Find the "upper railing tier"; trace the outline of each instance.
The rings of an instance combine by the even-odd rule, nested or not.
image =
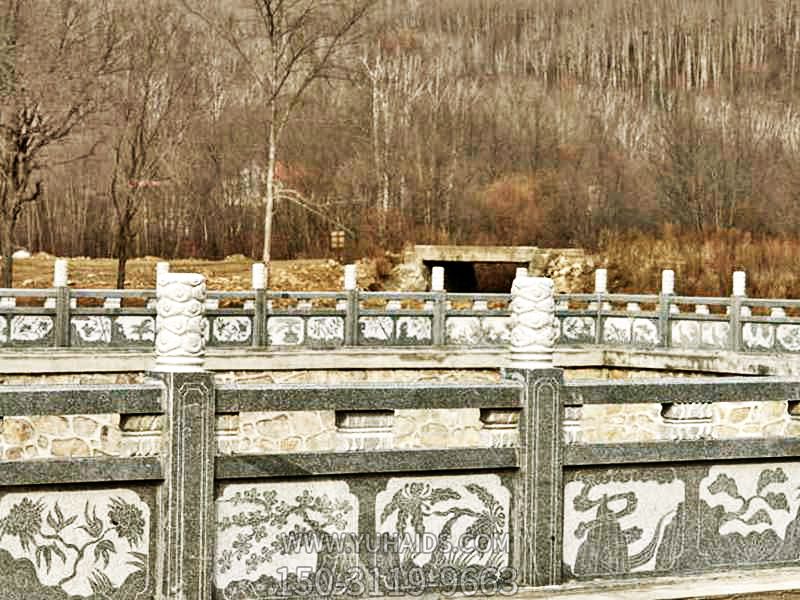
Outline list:
[[[354,264],[346,266],[341,291],[281,291],[265,289],[264,264],[253,264],[251,291],[206,291],[203,302],[205,310],[203,333],[209,346],[296,347],[331,348],[346,346],[375,346],[489,348],[510,344],[511,293],[448,293],[444,288],[443,268],[434,266],[430,292],[359,291]],[[740,271],[734,272],[730,297],[682,296],[675,293],[675,273],[667,269],[662,275],[661,290],[656,294],[609,294],[606,269],[596,270],[595,287],[591,293],[554,293],[557,344],[562,346],[587,345],[757,352],[800,353],[800,299],[755,299],[746,297],[746,275]],[[0,347],[50,346],[63,347],[146,347],[154,345],[157,290],[76,289],[68,286],[67,261],[59,258],[55,265],[52,289],[0,289]],[[157,263],[157,279],[169,273],[169,263]]]

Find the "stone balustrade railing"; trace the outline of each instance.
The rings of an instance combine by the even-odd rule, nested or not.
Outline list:
[[[435,267],[431,292],[370,292],[357,289],[353,264],[346,267],[344,290],[321,292],[272,291],[264,289],[264,266],[256,263],[253,267],[252,291],[209,291],[206,296],[203,334],[208,346],[273,348],[410,347],[501,348],[510,342],[511,326],[511,294],[445,292],[441,267]],[[800,300],[747,298],[744,272],[734,272],[734,286],[730,297],[697,297],[676,295],[674,271],[663,271],[661,292],[657,294],[616,294],[608,292],[606,270],[596,271],[595,291],[588,293],[555,293],[558,346],[590,346],[746,352],[800,353]],[[155,340],[155,290],[74,289],[67,286],[66,261],[58,260],[52,289],[0,289],[0,348],[29,347],[152,347]],[[168,273],[168,263],[159,263],[159,273]]]
[[[170,600],[330,597],[388,597],[432,592],[490,596],[530,587],[585,584],[601,595],[608,579],[647,578],[800,564],[800,410],[800,379],[762,378],[566,382],[552,363],[558,326],[552,280],[518,275],[512,287],[511,330],[499,379],[488,383],[260,384],[220,383],[205,369],[207,294],[202,276],[162,272],[156,290],[155,356],[145,384],[118,386],[0,386],[0,596],[18,598],[131,598]],[[661,429],[653,438],[585,440],[584,428],[592,408],[616,408],[619,416],[642,406],[653,408]],[[756,405],[777,405],[791,425],[780,433],[720,430],[717,421]],[[473,422],[453,438],[423,436],[437,418],[442,429],[452,429],[457,411]]]

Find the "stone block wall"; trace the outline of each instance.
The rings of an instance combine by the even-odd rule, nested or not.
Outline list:
[[[145,456],[158,453],[149,446],[158,446],[159,426],[149,432],[132,433],[138,426],[113,414],[99,415],[37,416],[0,418],[0,455],[4,460],[104,456]],[[334,451],[338,446],[334,411],[285,411],[281,412],[242,412],[235,418],[217,419],[218,449],[223,454],[255,454]],[[449,410],[396,410],[391,435],[391,447],[401,449],[480,447],[492,442],[480,433],[483,429],[478,409]],[[672,438],[674,431],[662,416],[662,406],[656,403],[618,405],[590,405],[582,408],[578,422],[578,441],[585,443],[649,442]],[[355,370],[351,371],[302,371],[226,372],[215,375],[218,382],[303,383],[337,384],[355,382],[490,382],[500,380],[499,372],[484,370],[408,370],[402,371]],[[791,416],[785,399],[772,402],[717,403],[712,406],[705,436],[714,439],[742,439],[762,437],[790,437],[800,435],[800,420]],[[6,377],[5,383],[140,383],[145,379],[142,373]],[[691,373],[602,368],[565,370],[566,379],[642,379],[660,377],[696,377]]]
[[[103,415],[37,416],[0,418],[0,454],[4,460],[9,460],[103,456],[118,456],[120,449],[120,415],[107,414]]]

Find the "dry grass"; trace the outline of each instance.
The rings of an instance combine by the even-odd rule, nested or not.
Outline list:
[[[325,291],[342,289],[343,267],[337,261],[321,259],[287,261],[273,261],[270,288],[276,290],[311,291]],[[213,261],[193,259],[170,260],[171,270],[177,272],[197,272],[206,276],[208,289],[230,291],[251,289],[250,271],[253,260],[237,254],[221,261]],[[75,288],[114,288],[116,274],[116,261],[112,259],[69,258],[70,285]],[[52,283],[53,256],[39,254],[29,259],[17,260],[14,264],[14,287],[27,288],[48,288]],[[126,288],[155,288],[155,265],[160,260],[154,256],[130,260],[127,266]],[[376,272],[372,261],[360,261],[359,266],[359,285],[365,289],[375,282]]]
[[[722,296],[730,295],[733,270],[745,270],[748,277],[748,297],[800,299],[800,271],[797,258],[800,254],[800,239],[787,237],[770,237],[758,239],[749,234],[733,230],[707,235],[681,233],[667,227],[655,238],[642,233],[616,234],[603,234],[598,251],[598,262],[609,269],[609,291],[624,293],[653,293],[659,290],[661,270],[670,268],[676,271],[676,290],[678,294],[693,295]]]

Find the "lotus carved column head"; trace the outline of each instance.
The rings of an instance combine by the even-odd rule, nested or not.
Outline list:
[[[159,278],[157,288],[156,351],[156,365],[155,370],[176,372],[203,371],[205,352],[205,329],[207,325],[205,317],[205,302],[206,290],[205,279],[201,274],[187,273],[162,273]]]
[[[534,369],[548,369],[553,367],[553,354],[555,342],[558,336],[558,325],[555,314],[554,285],[552,279],[539,277],[517,276],[512,285],[510,355],[510,366],[517,368]]]

